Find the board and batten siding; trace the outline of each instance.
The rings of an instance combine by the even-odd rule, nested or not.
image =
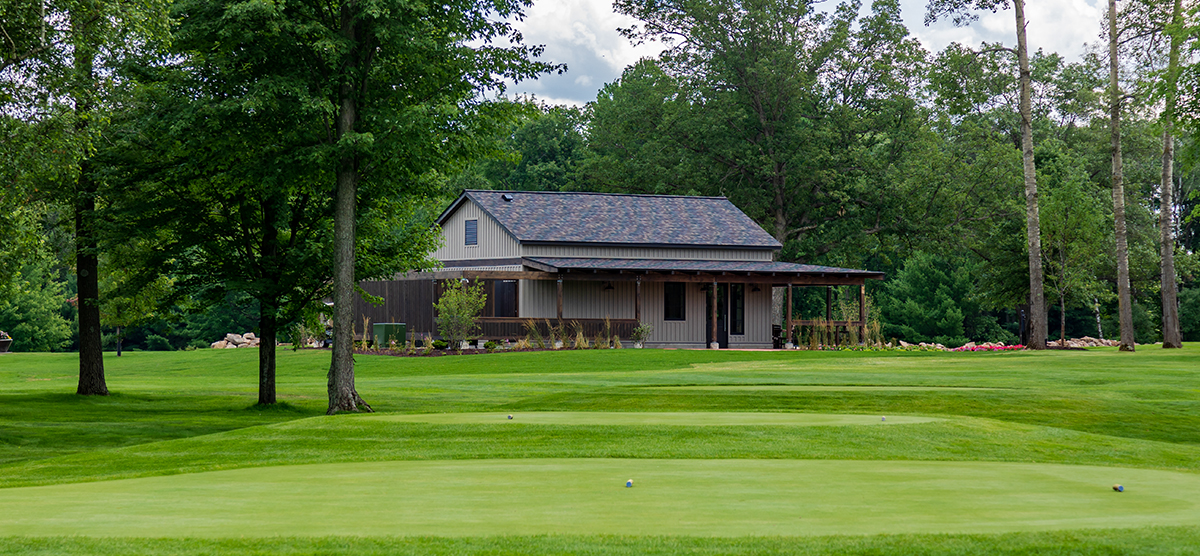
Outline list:
[[[528,257],[615,258],[634,259],[655,259],[674,260],[771,261],[773,252],[769,250],[662,248],[611,247],[581,246],[525,245],[520,256]]]
[[[772,308],[771,287],[761,287],[759,292],[753,292],[753,285],[747,284],[745,288],[745,335],[729,335],[729,348],[772,348],[772,323],[771,314]]]
[[[443,245],[434,252],[434,258],[444,261],[478,259],[514,258],[521,256],[521,245],[491,217],[481,210],[474,202],[467,200],[453,213],[448,217],[442,227]],[[471,246],[465,245],[465,224],[466,220],[478,220],[477,245]]]
[[[602,319],[606,317],[614,319],[635,319],[636,285],[632,282],[613,282],[613,290],[603,290],[605,282],[593,281],[563,281],[563,319]],[[520,317],[543,318],[555,319],[557,315],[557,280],[522,280],[519,287],[520,297]],[[645,284],[643,284],[643,311],[645,308]]]
[[[646,345],[653,347],[704,347],[708,336],[707,293],[698,283],[685,283],[685,321],[665,321],[664,316],[665,307],[663,282],[642,282],[642,320],[654,326],[654,332]],[[572,319],[631,319],[635,317],[636,284],[632,282],[613,282],[614,290],[603,290],[604,281],[564,281],[563,319],[568,322]],[[771,327],[771,288],[761,288],[759,292],[752,292],[752,285],[746,285],[745,335],[729,335],[729,347],[734,348],[768,348],[772,346]],[[555,320],[557,312],[557,282],[552,280],[521,280],[520,290],[520,317]]]

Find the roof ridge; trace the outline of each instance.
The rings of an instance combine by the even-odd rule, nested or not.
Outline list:
[[[514,190],[494,190],[464,189],[464,193],[513,193],[547,195],[583,195],[606,196],[635,197],[669,198],[698,199],[729,200],[724,196],[701,196],[670,194],[615,193],[611,193],[588,191],[574,192],[576,191],[536,191]]]

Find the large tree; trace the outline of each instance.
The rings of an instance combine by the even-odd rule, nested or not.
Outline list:
[[[1108,0],[1109,58],[1109,87],[1108,91],[1111,141],[1112,187],[1113,210],[1114,214],[1119,308],[1120,351],[1135,351],[1135,344],[1132,311],[1132,301],[1129,280],[1129,255],[1125,213],[1125,194],[1123,178],[1123,164],[1121,144],[1121,117],[1124,94],[1120,88],[1119,37],[1117,18],[1116,0]]]
[[[222,4],[203,1],[182,1],[175,4],[177,25],[166,62],[141,72],[138,102],[129,109],[120,142],[105,151],[125,172],[111,180],[124,231],[148,247],[143,257],[146,284],[162,273],[173,276],[178,293],[212,303],[224,301],[229,293],[247,294],[258,302],[259,362],[259,404],[276,403],[276,341],[282,329],[313,311],[332,290],[330,277],[334,202],[330,185],[334,172],[326,161],[339,156],[331,142],[334,111],[328,102],[328,86],[312,70],[324,63],[310,43],[320,34],[284,6],[255,3]],[[436,236],[430,209],[422,203],[418,183],[407,183],[387,191],[408,196],[373,198],[356,218],[366,232],[356,240],[369,254],[356,260],[359,276],[383,276],[426,266]]]
[[[1045,307],[1036,170],[1034,162],[1033,123],[1031,100],[1032,81],[1027,42],[1024,0],[1012,0],[1016,26],[1017,43],[1014,52],[1018,61],[1020,95],[1019,106],[1026,204],[1026,230],[1029,271],[1029,339],[1026,345],[1033,349],[1046,349],[1047,317]],[[956,25],[965,25],[977,19],[976,11],[981,10],[995,11],[1008,8],[1009,0],[929,0],[925,22],[929,24],[944,16],[951,16]]]
[[[43,2],[0,2],[5,40],[0,68],[5,86],[0,93],[9,113],[47,130],[38,136],[32,155],[55,159],[57,170],[39,176],[41,189],[51,200],[71,207],[74,214],[75,267],[78,292],[79,366],[78,395],[107,395],[102,354],[99,285],[100,217],[98,170],[92,159],[112,93],[120,90],[119,82],[112,78],[112,71],[130,52],[137,51],[147,37],[161,33],[165,20],[164,1],[125,2],[117,0],[47,0]],[[46,164],[33,163],[32,168],[46,168]]]
[[[1160,109],[1159,118],[1162,128],[1161,163],[1159,189],[1160,290],[1162,309],[1163,348],[1181,348],[1181,337],[1178,307],[1177,276],[1175,265],[1176,238],[1174,232],[1177,205],[1186,200],[1179,196],[1175,182],[1175,144],[1180,118],[1187,122],[1187,110],[1180,111],[1180,80],[1185,68],[1194,60],[1194,49],[1185,47],[1197,40],[1195,30],[1198,4],[1193,0],[1154,1],[1150,0],[1136,0],[1126,3],[1117,19],[1123,35],[1122,42],[1130,53],[1143,97],[1150,105]],[[1183,94],[1185,101],[1189,95]]]
[[[389,0],[298,1],[288,18],[312,31],[311,40],[305,44],[320,58],[319,72],[323,80],[332,120],[327,141],[332,149],[329,166],[334,174],[333,294],[334,310],[334,347],[328,378],[329,414],[370,408],[355,390],[353,356],[353,297],[355,293],[355,226],[359,200],[390,195],[425,172],[445,164],[476,147],[467,139],[470,130],[490,109],[480,95],[487,90],[503,90],[505,80],[515,81],[557,68],[532,60],[541,53],[541,47],[527,47],[507,20],[520,19],[530,0],[454,0],[448,2]]]

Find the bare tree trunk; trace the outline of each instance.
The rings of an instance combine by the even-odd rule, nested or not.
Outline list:
[[[83,149],[74,198],[77,285],[78,289],[79,350],[79,375],[77,395],[108,395],[104,372],[99,301],[98,262],[98,244],[95,227],[97,185],[93,180],[87,149]],[[94,87],[94,63],[95,49],[88,43],[85,33],[90,14],[82,12],[83,6],[70,12],[72,32],[74,39],[74,100],[76,119],[76,132],[81,136],[86,135],[93,106],[90,96]]]
[[[358,174],[357,155],[349,154],[341,158],[337,169],[334,217],[334,242],[335,260],[334,265],[333,322],[334,342],[328,380],[329,415],[346,411],[373,411],[358,394],[355,388],[353,349],[353,322],[355,220]],[[353,64],[356,56],[356,47],[346,56],[351,65],[343,70],[343,80],[339,87],[339,107],[336,124],[337,140],[354,131],[357,117],[357,108],[351,76],[355,75]],[[357,28],[352,6],[343,3],[341,10],[342,34],[352,45],[357,43]]]
[[[269,300],[261,299],[260,304],[259,343],[259,388],[258,405],[276,404],[276,346],[278,329],[276,316],[277,306],[277,300]]]
[[[1173,178],[1173,131],[1175,120],[1180,53],[1182,40],[1180,36],[1182,30],[1177,28],[1182,22],[1181,0],[1175,0],[1173,6],[1170,50],[1167,75],[1165,108],[1163,114],[1164,127],[1159,225],[1160,229],[1161,261],[1161,288],[1163,348],[1181,348],[1182,344],[1178,311],[1176,277],[1174,263],[1173,217],[1174,213]]]
[[[1119,351],[1134,351],[1135,345],[1133,326],[1128,261],[1128,251],[1125,212],[1121,142],[1120,117],[1122,100],[1118,82],[1119,74],[1118,41],[1116,0],[1109,0],[1110,108],[1110,122],[1112,157],[1112,193],[1113,197],[1117,256],[1120,340]]]
[[[1032,349],[1046,349],[1047,317],[1044,294],[1038,199],[1032,135],[1031,72],[1029,64],[1024,7],[1024,0],[1013,0],[1016,19],[1017,49],[1020,73],[1020,104],[1023,166],[1027,207],[1027,236],[1030,277],[1029,338],[1027,346]]]

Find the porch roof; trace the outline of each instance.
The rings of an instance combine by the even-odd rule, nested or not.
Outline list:
[[[556,257],[526,257],[522,260],[526,266],[546,272],[559,273],[576,271],[613,273],[628,272],[662,273],[673,272],[712,274],[739,274],[765,276],[827,276],[858,277],[866,279],[882,279],[885,275],[880,272],[814,265],[769,261],[682,260],[674,259],[571,258]]]
[[[884,279],[882,272],[813,265],[765,261],[679,260],[649,259],[528,257],[500,261],[508,265],[521,265],[527,270],[487,270],[464,268],[453,268],[396,275],[398,280],[443,279],[608,281],[687,282],[753,283],[757,284],[826,286],[839,285],[862,285],[868,279]]]

